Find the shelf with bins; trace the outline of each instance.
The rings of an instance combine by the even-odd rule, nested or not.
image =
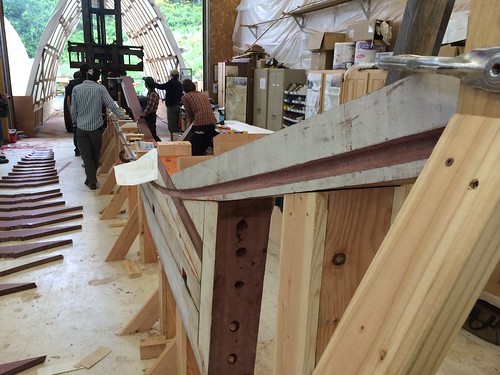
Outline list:
[[[286,127],[297,123],[304,119],[305,115],[305,107],[306,103],[305,101],[307,89],[303,84],[292,84],[288,89],[284,91],[283,108],[283,126]]]

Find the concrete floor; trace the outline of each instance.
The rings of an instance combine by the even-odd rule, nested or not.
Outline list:
[[[6,175],[21,157],[28,155],[36,148],[53,149],[60,180],[59,185],[49,185],[46,189],[60,188],[67,206],[83,205],[83,218],[55,226],[81,224],[83,229],[67,234],[44,238],[40,241],[71,238],[74,245],[46,251],[15,259],[0,259],[0,271],[51,255],[63,254],[63,260],[0,278],[0,283],[35,282],[38,288],[0,297],[0,364],[47,354],[45,363],[22,373],[27,375],[62,373],[101,346],[110,349],[111,353],[91,368],[72,372],[96,375],[141,375],[155,360],[139,360],[139,339],[158,334],[158,327],[154,326],[151,331],[127,336],[116,335],[149,297],[157,285],[156,265],[138,263],[143,274],[138,278],[129,278],[121,262],[105,263],[105,258],[122,228],[109,228],[111,220],[103,221],[99,219],[99,210],[107,204],[112,197],[98,195],[99,190],[91,191],[83,184],[85,177],[80,158],[74,157],[72,135],[65,132],[62,117],[54,117],[39,127],[37,138],[23,139],[3,147],[10,163],[0,165],[0,176]],[[500,374],[500,348],[486,344],[463,330],[452,348],[438,374],[489,374]],[[262,316],[255,375],[272,375],[273,361],[279,254],[277,245],[271,241],[266,273]],[[158,133],[162,139],[169,139],[165,122],[159,121]],[[138,260],[138,245],[137,240],[127,257]],[[13,193],[13,190],[1,189],[0,194]],[[279,239],[279,232],[274,237]]]
[[[101,196],[84,185],[85,176],[80,157],[74,157],[72,135],[66,132],[61,117],[53,117],[39,127],[37,137],[22,139],[15,143],[4,145],[3,149],[10,162],[0,165],[0,176],[7,175],[20,158],[40,148],[53,150],[59,177],[59,184],[38,188],[24,189],[28,191],[40,191],[59,188],[64,196],[56,200],[64,200],[67,206],[83,206],[83,218],[54,226],[81,224],[83,228],[73,232],[30,241],[32,242],[59,239],[73,239],[73,245],[45,251],[15,259],[0,259],[0,271],[52,255],[62,254],[65,259],[0,278],[0,283],[36,282],[37,288],[0,297],[0,364],[43,355],[48,355],[45,363],[27,371],[22,374],[50,374],[69,369],[77,362],[100,347],[108,348],[112,352],[91,368],[70,372],[100,375],[135,375],[144,373],[154,360],[139,360],[139,339],[159,334],[156,324],[151,331],[127,336],[116,335],[150,296],[156,287],[158,280],[156,265],[138,263],[142,272],[141,277],[130,279],[121,262],[106,263],[104,260],[122,229],[108,227],[112,220],[100,221],[99,212],[110,200],[112,196]],[[270,320],[262,323],[263,341],[259,345],[259,363],[256,373],[267,374],[272,373],[272,366],[274,321]],[[278,259],[276,252],[271,251],[269,264],[273,270],[271,280],[276,286]],[[275,301],[266,294],[266,316],[274,316]],[[158,133],[163,140],[170,138],[166,125],[161,119],[158,123]],[[138,240],[126,257],[138,260]],[[1,189],[0,194],[11,194],[16,191],[12,189]],[[99,182],[103,182],[103,176],[99,176]]]

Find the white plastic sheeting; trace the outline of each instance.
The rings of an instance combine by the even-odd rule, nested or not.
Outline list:
[[[317,31],[330,32],[344,32],[349,22],[367,19],[358,0],[305,14],[303,19],[289,16],[283,17],[283,13],[292,11],[300,6],[316,3],[318,1],[298,0],[242,0],[237,9],[238,13],[233,35],[233,45],[244,48],[256,43],[263,47],[267,53],[288,67],[310,69],[310,53],[307,49],[307,42],[311,34]],[[401,20],[406,6],[406,1],[400,0],[372,0],[370,17],[389,20]],[[467,11],[470,7],[470,0],[455,0],[454,12],[461,11]],[[256,25],[256,27],[243,27],[239,25]],[[252,32],[256,33],[256,37]]]

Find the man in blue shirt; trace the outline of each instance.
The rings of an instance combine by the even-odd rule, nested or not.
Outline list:
[[[94,67],[89,69],[87,73],[87,79],[73,88],[71,103],[71,116],[74,124],[76,124],[76,133],[78,145],[84,164],[86,176],[85,184],[92,190],[95,190],[97,186],[97,171],[99,164],[100,151],[102,143],[102,135],[105,128],[102,113],[102,107],[105,106],[113,112],[121,119],[125,119],[105,87],[97,82],[101,73],[99,69]]]
[[[155,83],[155,88],[158,89],[165,90],[165,101],[167,112],[167,122],[169,131],[171,135],[171,139],[173,142],[173,133],[179,132],[180,108],[180,104],[183,93],[183,88],[181,83],[179,80],[179,71],[173,68],[170,72],[170,79],[165,83],[161,84]]]

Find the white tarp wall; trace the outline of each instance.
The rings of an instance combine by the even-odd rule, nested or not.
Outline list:
[[[316,31],[331,32],[345,32],[346,26],[350,22],[367,19],[358,0],[309,13],[304,15],[302,30],[293,17],[287,17],[279,20],[270,28],[273,23],[268,21],[277,20],[285,13],[293,10],[300,6],[316,3],[319,1],[303,0],[242,0],[237,9],[238,13],[233,35],[233,44],[238,47],[244,48],[256,43],[263,47],[267,53],[288,67],[310,69],[310,53],[307,49],[307,43],[310,35]],[[372,0],[370,17],[388,20],[401,20],[407,2],[403,0]],[[452,17],[451,23],[456,12],[468,12],[470,5],[470,0],[456,0]],[[240,25],[254,25],[259,24],[256,31],[258,42],[249,27],[240,27]],[[303,22],[298,17],[297,22]]]

